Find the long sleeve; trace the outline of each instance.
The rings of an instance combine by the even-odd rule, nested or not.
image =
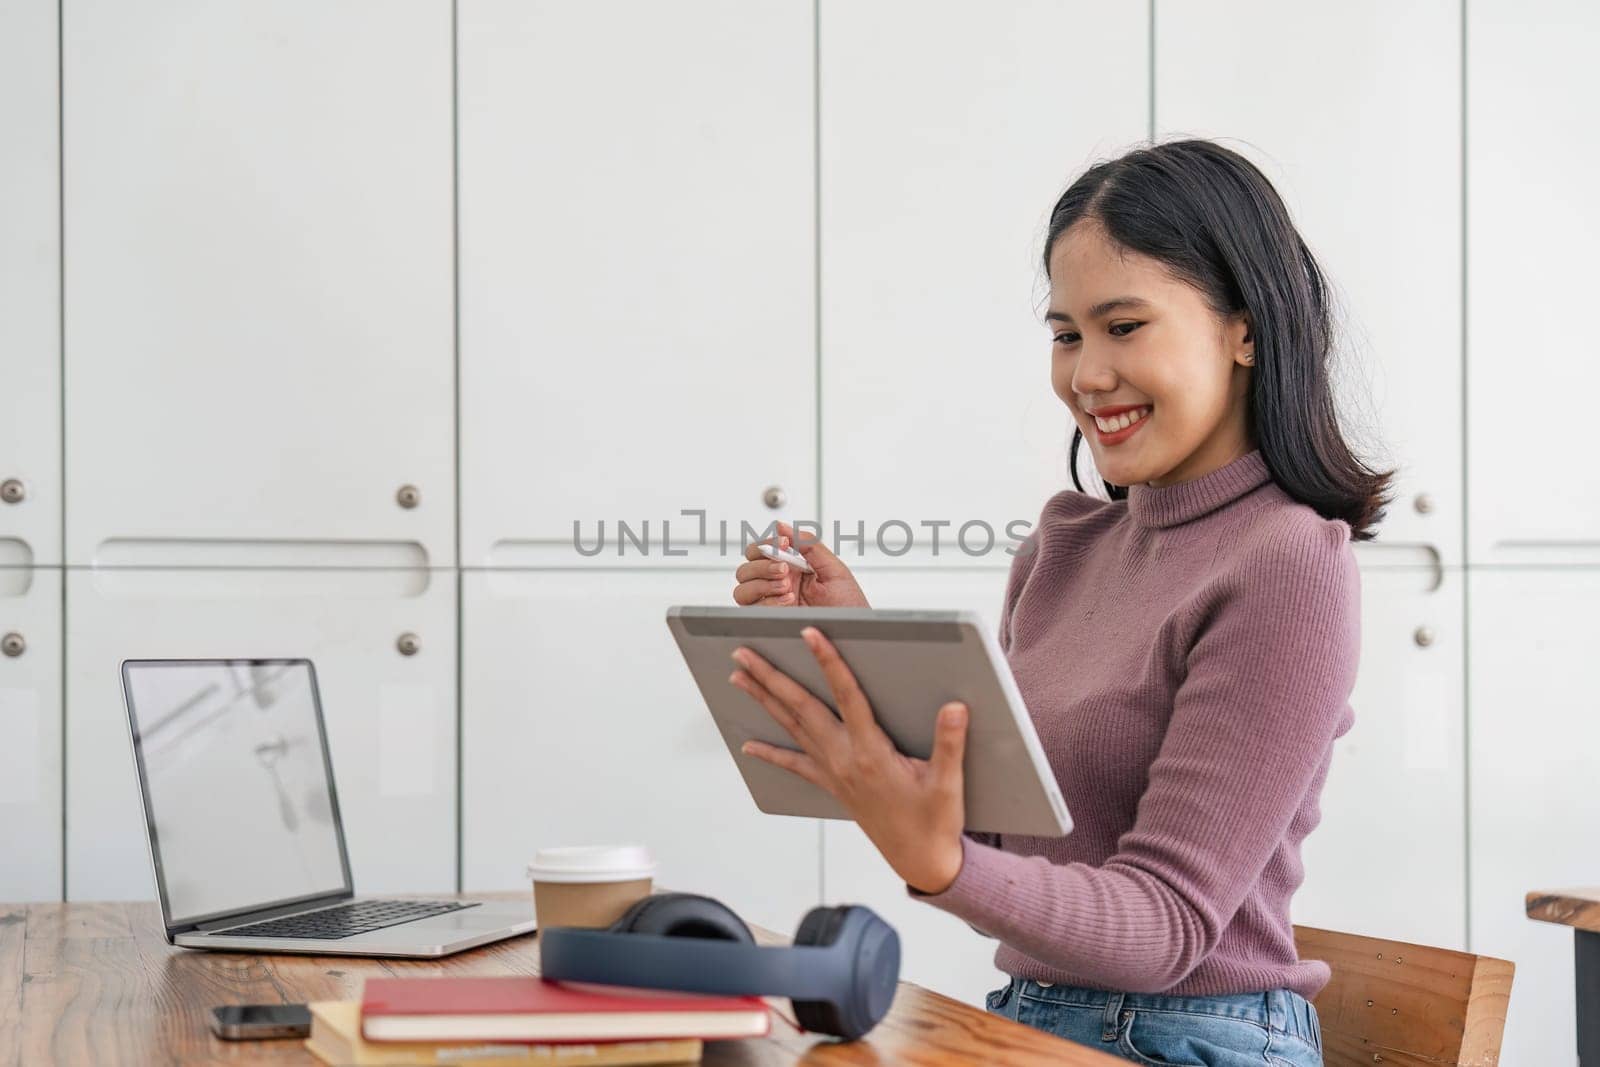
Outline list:
[[[951,887],[931,896],[906,887],[910,895],[948,911],[1042,963],[1111,989],[1158,993],[1176,985],[1208,956],[1286,837],[1312,786],[1325,771],[1333,740],[1348,728],[1359,646],[1359,576],[1343,523],[1318,522],[1262,539],[1227,576],[1195,627],[1167,723],[1131,828],[1117,840],[1115,854],[1102,864],[1054,863],[963,838],[963,866]]]

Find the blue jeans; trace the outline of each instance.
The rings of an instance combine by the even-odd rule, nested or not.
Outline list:
[[[1064,985],[1043,985],[1033,980],[1013,977],[1009,984],[987,994],[986,1007],[992,1013],[1148,1067],[1323,1067],[1321,1033],[1314,1006],[1298,995],[1282,989],[1261,993],[1198,997],[1116,993]]]

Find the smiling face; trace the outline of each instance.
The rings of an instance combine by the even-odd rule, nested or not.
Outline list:
[[[1254,348],[1244,314],[1220,320],[1197,288],[1172,276],[1157,260],[1117,247],[1099,222],[1085,218],[1064,232],[1050,249],[1050,299],[1046,322],[1052,334],[1052,384],[1089,442],[1097,472],[1111,484],[1163,486],[1191,480],[1218,469],[1256,448],[1249,427],[1247,399]]]

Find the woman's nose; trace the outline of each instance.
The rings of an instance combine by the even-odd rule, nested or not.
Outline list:
[[[1097,352],[1092,352],[1086,344],[1080,353],[1075,365],[1071,381],[1072,391],[1081,398],[1112,392],[1117,384],[1117,379],[1110,360]]]

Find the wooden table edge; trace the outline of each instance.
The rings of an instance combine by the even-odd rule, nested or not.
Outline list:
[[[1529,891],[1525,897],[1525,912],[1530,919],[1569,927],[1590,932],[1600,933],[1600,886]]]
[[[212,1005],[354,999],[366,975],[537,973],[536,941],[531,937],[495,943],[436,960],[398,960],[363,957],[226,953],[178,948],[166,943],[155,901],[0,903],[0,1065],[52,1062],[251,1062],[316,1065],[299,1040],[276,1043],[219,1042],[205,1023]],[[709,1067],[906,1063],[935,1067],[971,1063],[1096,1067],[1126,1062],[1109,1054],[987,1012],[981,1008],[902,979],[888,1015],[860,1042],[842,1042],[796,1028],[787,998],[767,998],[773,1028],[766,1038],[707,1043],[702,1062]],[[789,945],[791,938],[752,924],[760,945]],[[486,899],[524,894],[463,893],[435,896]]]

